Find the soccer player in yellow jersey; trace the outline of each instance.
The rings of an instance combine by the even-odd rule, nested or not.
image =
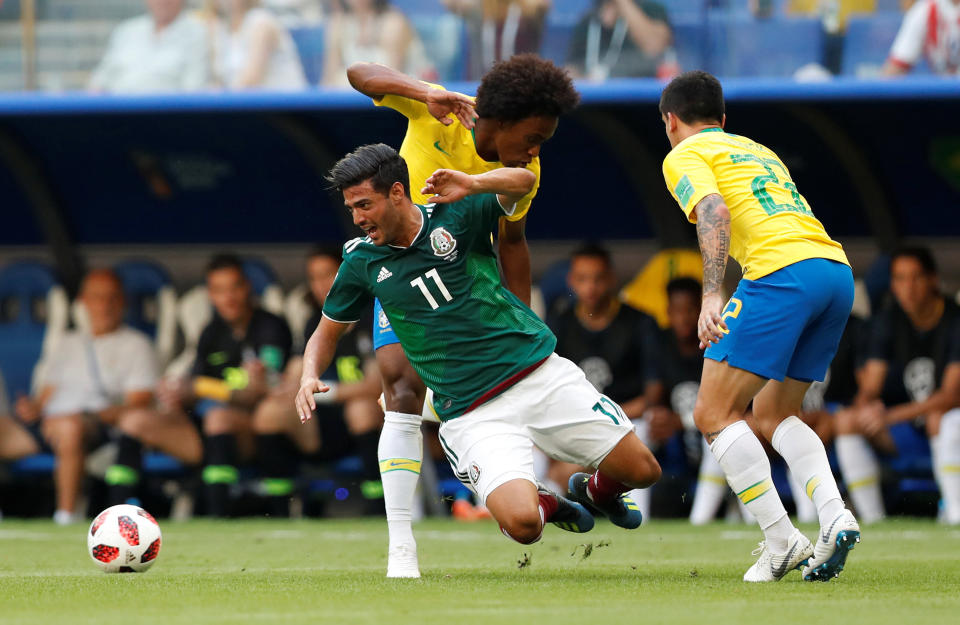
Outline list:
[[[760,524],[765,537],[758,561],[743,575],[746,582],[778,581],[793,569],[803,567],[803,579],[828,581],[843,569],[848,553],[861,538],[858,523],[844,506],[819,437],[797,417],[807,389],[814,379],[822,381],[838,346],[853,300],[853,277],[841,245],[829,237],[794,184],[786,167],[771,150],[749,139],[724,132],[725,106],[720,82],[707,72],[693,71],[678,76],[661,92],[660,111],[672,149],[662,164],[666,184],[689,220],[696,225],[704,266],[703,299],[698,331],[705,358],[694,418],[734,491]],[[817,507],[821,530],[815,546],[792,525],[771,481],[770,464],[760,442],[742,418],[750,400],[761,431],[787,463]],[[729,254],[743,268],[743,278],[734,294],[725,305],[720,292]]]
[[[351,86],[373,99],[374,104],[396,110],[407,118],[407,131],[399,152],[408,165],[412,202],[423,204],[429,200],[421,191],[427,179],[438,169],[451,169],[475,175],[503,167],[525,167],[537,175],[533,190],[519,201],[514,212],[499,222],[499,257],[507,288],[529,306],[531,285],[530,260],[524,233],[526,215],[539,185],[540,173],[539,153],[541,145],[555,133],[559,117],[574,109],[580,98],[567,73],[550,62],[531,55],[519,55],[494,66],[482,79],[475,98],[445,90],[442,86],[421,82],[379,64],[355,63],[347,71]],[[419,577],[416,547],[411,526],[413,498],[422,459],[421,425],[425,388],[408,361],[378,301],[375,305],[374,348],[384,387],[385,417],[378,450],[389,534],[387,577]]]

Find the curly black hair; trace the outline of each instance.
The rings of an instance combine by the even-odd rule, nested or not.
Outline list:
[[[552,63],[533,54],[522,54],[497,63],[481,80],[476,97],[476,112],[480,117],[512,122],[534,116],[557,117],[570,112],[579,104],[580,97],[567,72]]]

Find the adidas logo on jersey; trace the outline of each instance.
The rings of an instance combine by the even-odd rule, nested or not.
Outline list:
[[[382,266],[378,275],[377,280],[377,284],[389,278],[393,275],[386,267]]]

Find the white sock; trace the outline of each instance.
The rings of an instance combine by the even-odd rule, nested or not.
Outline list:
[[[865,438],[857,433],[856,434],[838,435],[835,440],[835,447],[842,476],[860,521],[867,523],[875,522],[884,518],[885,513],[880,484],[880,467],[874,452]]]
[[[807,495],[803,487],[792,471],[788,470],[788,481],[791,492],[797,511],[797,520],[804,523],[816,521],[818,517],[816,508],[813,503]]]
[[[931,439],[931,446],[936,477],[939,485],[944,506],[944,520],[949,524],[960,524],[960,409],[954,409],[944,414],[941,420],[939,435]]]
[[[642,524],[646,525],[650,518],[651,492],[650,488],[644,489],[634,489],[628,492],[628,496],[636,503],[642,516]],[[641,418],[633,420],[634,430],[640,440],[648,447],[650,447],[649,430],[649,423],[645,420]]]
[[[766,544],[773,553],[784,553],[787,549],[789,540],[795,530],[772,482],[770,464],[761,444],[745,422],[740,420],[724,428],[711,445],[711,450],[723,469],[730,486],[758,522],[764,533]]]
[[[422,449],[421,416],[388,411],[385,416],[378,447],[378,456],[382,481],[390,545],[415,544],[412,529],[412,516],[413,498],[417,486],[423,454]]]
[[[690,514],[690,522],[695,525],[701,525],[711,522],[715,517],[720,506],[730,491],[723,470],[712,453],[705,439],[702,439],[702,457],[700,465],[696,490]]]
[[[812,500],[818,514],[821,527],[828,527],[843,510],[844,506],[840,493],[830,467],[823,444],[814,431],[796,416],[790,416],[782,421],[776,429],[771,440],[772,446],[785,460],[791,472],[802,486],[807,497]]]

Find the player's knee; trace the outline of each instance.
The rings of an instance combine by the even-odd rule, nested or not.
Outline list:
[[[296,416],[292,407],[294,403],[277,398],[266,398],[258,404],[253,414],[252,427],[255,434],[273,434],[285,432],[295,423]]]
[[[662,474],[662,470],[655,456],[649,450],[645,450],[645,453],[639,456],[634,466],[634,478],[631,485],[640,488],[647,488],[658,482]]]
[[[852,409],[840,409],[835,414],[835,430],[837,435],[847,435],[856,433],[856,422],[854,413]]]
[[[522,544],[531,544],[539,540],[543,529],[543,524],[540,516],[539,509],[535,507],[531,509],[519,511],[513,511],[504,519],[498,519],[501,529],[506,536]]]
[[[121,415],[117,425],[118,429],[126,435],[133,438],[140,439],[146,435],[149,428],[155,417],[150,411],[143,409],[132,409],[126,411]]]
[[[213,436],[234,433],[235,427],[233,416],[228,409],[219,408],[215,408],[208,411],[203,420],[203,433],[207,436]]]

